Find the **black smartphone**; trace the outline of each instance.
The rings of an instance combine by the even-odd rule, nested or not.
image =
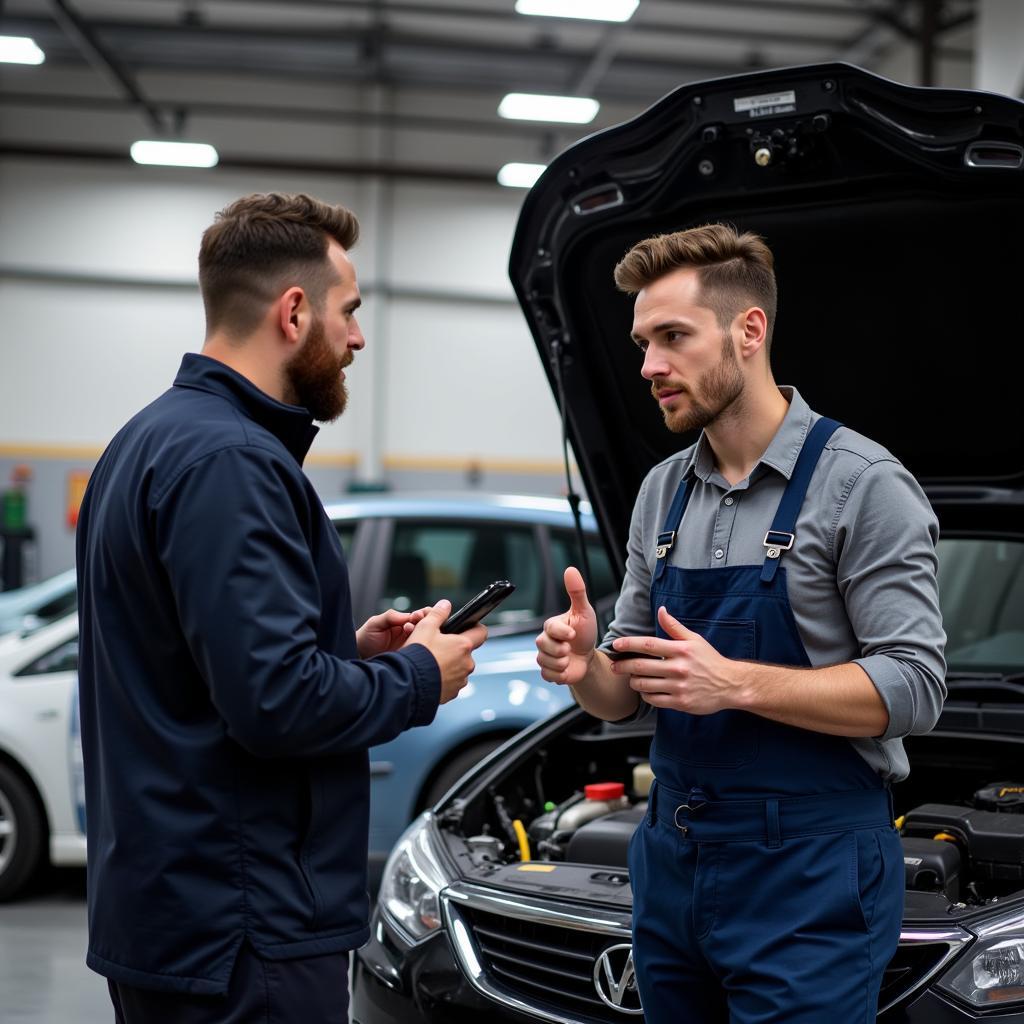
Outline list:
[[[495,581],[452,614],[440,628],[440,632],[448,634],[462,632],[477,624],[511,594],[516,586],[507,580]]]
[[[619,661],[632,658],[642,659],[663,660],[662,656],[652,654],[644,652],[626,651],[622,651],[614,649],[602,649],[605,654],[613,661]]]

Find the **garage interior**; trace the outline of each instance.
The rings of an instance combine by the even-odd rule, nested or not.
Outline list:
[[[0,0],[0,37],[30,38],[45,57],[38,63],[0,63],[0,500],[4,527],[0,594],[72,568],[78,504],[91,469],[120,424],[169,386],[183,352],[199,350],[204,330],[195,264],[199,236],[219,208],[249,191],[301,191],[351,207],[361,219],[361,239],[353,254],[364,302],[360,318],[368,342],[349,374],[351,398],[345,416],[320,430],[305,467],[325,503],[366,494],[501,493],[558,498],[566,494],[559,411],[508,278],[509,246],[530,177],[582,136],[628,121],[679,85],[758,70],[832,61],[848,62],[900,83],[1024,95],[1024,5],[1006,0],[642,0],[626,22],[521,13],[509,0]],[[24,1024],[90,1024],[111,1019],[105,982],[85,967],[85,881],[82,867],[42,869],[21,898],[0,905],[0,1020]],[[498,108],[507,94],[538,94],[597,100],[597,114],[584,125],[502,117]],[[217,150],[213,168],[154,166],[134,162],[131,147],[144,139],[203,143]]]

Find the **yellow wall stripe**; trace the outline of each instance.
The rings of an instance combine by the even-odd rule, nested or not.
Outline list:
[[[312,466],[334,468],[354,468],[360,463],[359,455],[354,452],[321,453],[311,452],[304,461],[305,466]]]
[[[400,471],[444,471],[465,472],[471,470],[531,474],[560,474],[564,472],[564,464],[558,460],[528,459],[457,456],[426,456],[392,454],[382,457],[384,469]],[[95,462],[103,452],[105,445],[72,445],[19,443],[13,444],[0,444],[0,458],[32,460],[43,459]],[[306,458],[306,465],[316,467],[354,469],[360,464],[360,455],[356,452],[314,452]]]
[[[0,444],[0,458],[36,459],[97,460],[103,452],[105,445],[60,445],[38,444]]]

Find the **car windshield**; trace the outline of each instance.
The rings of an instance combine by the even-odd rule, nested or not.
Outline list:
[[[947,638],[946,656],[949,673],[992,672],[1007,674],[1024,672],[1024,542],[999,539],[947,538],[938,543],[940,601]]]
[[[0,594],[0,634],[11,631],[16,631],[26,635],[76,610],[77,606],[76,574],[74,570],[68,570],[44,581]]]

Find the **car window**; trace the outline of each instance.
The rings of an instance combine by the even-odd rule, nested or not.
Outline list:
[[[334,524],[338,535],[341,541],[344,554],[348,561],[351,557],[351,549],[358,522],[338,522]]]
[[[1011,672],[1024,671],[1024,542],[1003,540],[949,538],[940,540],[937,546],[940,602],[947,639],[946,656],[950,671],[988,671]]]
[[[543,608],[543,579],[534,528],[503,523],[418,523],[397,521],[395,527],[385,587],[379,603],[380,611],[391,606],[405,611],[434,604],[442,598],[449,598],[455,610],[494,580],[510,579],[517,589],[486,621],[492,625],[508,625],[541,617]]]
[[[76,637],[59,645],[41,656],[17,672],[16,676],[23,677],[78,670],[78,638]]]
[[[586,549],[592,579],[589,587],[591,600],[597,600],[617,593],[619,588],[603,545],[597,536],[586,536]],[[582,571],[577,535],[574,530],[551,529],[550,535],[552,566],[558,584],[566,567],[573,564]]]

